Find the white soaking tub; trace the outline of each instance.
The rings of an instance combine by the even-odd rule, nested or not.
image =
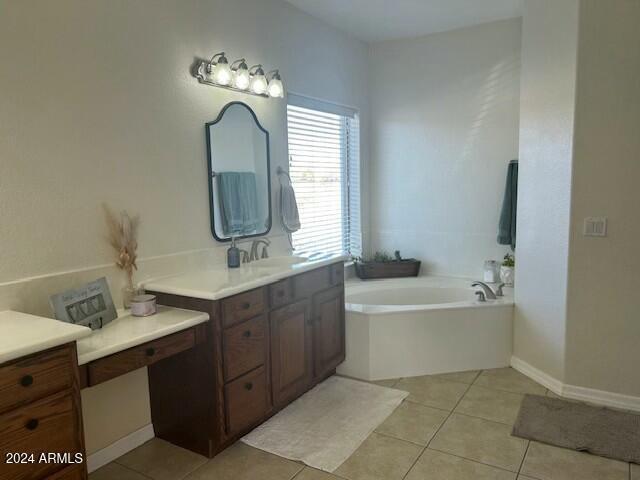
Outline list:
[[[444,277],[424,277],[361,281],[352,279],[346,283],[346,361],[337,368],[340,374],[366,380],[375,380],[459,371],[505,367],[509,365],[512,351],[513,290],[505,288],[505,296],[496,300],[478,301],[474,292],[480,289],[471,287],[472,280]]]

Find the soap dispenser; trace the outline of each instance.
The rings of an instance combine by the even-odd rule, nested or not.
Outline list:
[[[231,245],[227,252],[227,258],[228,268],[236,268],[240,267],[240,251],[237,247],[235,237],[232,237],[231,241]]]

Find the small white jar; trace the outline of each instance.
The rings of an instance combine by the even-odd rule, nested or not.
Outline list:
[[[156,303],[156,298],[154,295],[146,294],[135,296],[131,301],[130,307],[131,313],[134,316],[142,317],[151,315],[155,314],[157,310]]]

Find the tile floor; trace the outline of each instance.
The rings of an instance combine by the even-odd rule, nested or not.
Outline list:
[[[156,439],[150,441],[90,475],[90,480],[300,480],[640,480],[640,465],[633,465],[512,437],[510,432],[524,393],[545,394],[546,389],[510,368],[409,378],[376,382],[382,385],[407,390],[411,395],[365,441],[354,454],[331,475],[292,461],[237,443],[211,460]]]

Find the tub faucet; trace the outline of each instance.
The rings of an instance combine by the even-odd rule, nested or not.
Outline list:
[[[476,291],[475,293],[477,296],[477,300],[480,302],[486,302],[486,300],[485,295],[483,291]]]
[[[496,295],[490,287],[486,284],[482,282],[478,281],[472,283],[471,287],[475,287],[479,286],[483,290],[485,295],[487,299],[493,300],[497,299]]]
[[[250,254],[250,261],[259,260],[258,251],[258,247],[260,243],[264,244],[262,252],[261,258],[268,258],[268,253],[267,248],[270,244],[269,240],[265,238],[261,238],[253,241],[251,245]]]

